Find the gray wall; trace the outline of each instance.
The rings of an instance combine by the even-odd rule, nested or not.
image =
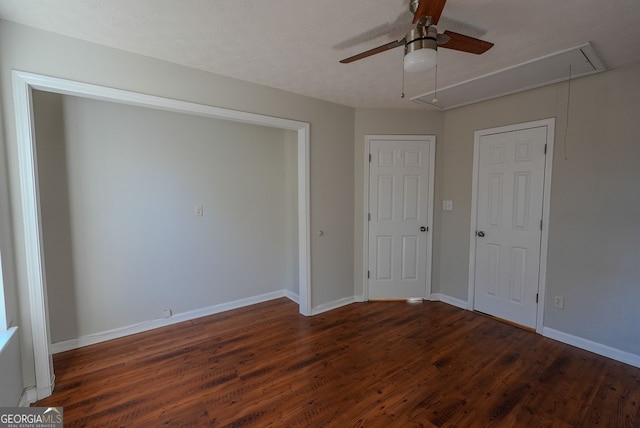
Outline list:
[[[14,327],[6,332],[0,332],[0,378],[3,382],[0,382],[0,407],[16,407],[19,403],[23,389],[19,341],[18,333],[16,329],[18,327]]]
[[[284,130],[45,93],[35,91],[34,96],[43,233],[52,342],[86,336],[159,318],[164,308],[180,313],[285,289],[285,279],[294,276],[292,261],[285,258],[297,252],[297,243],[285,237],[296,236],[297,218],[288,207],[295,206],[295,201],[287,201],[295,187],[296,174],[286,176],[286,158],[295,158],[295,144],[286,146],[294,151],[294,156],[285,154]],[[204,204],[204,216],[194,215],[195,204]]]
[[[467,301],[470,212],[472,178],[473,134],[476,130],[552,117],[556,117],[556,128],[550,216],[548,267],[544,325],[548,327],[635,354],[640,355],[640,197],[640,119],[640,63],[572,81],[567,140],[567,160],[564,156],[564,139],[566,124],[567,83],[558,84],[445,112],[445,143],[439,146],[439,163],[441,171],[442,198],[453,200],[454,210],[441,216],[440,267],[440,289],[442,293]],[[553,296],[565,296],[565,310],[553,308]]]
[[[354,110],[350,108],[181,66],[69,38],[0,20],[0,70],[4,133],[0,147],[7,151],[8,177],[0,177],[0,193],[6,184],[11,192],[10,207],[5,198],[0,204],[5,209],[0,216],[0,230],[13,238],[13,246],[8,248],[4,238],[2,244],[9,259],[5,277],[9,294],[19,294],[9,302],[9,315],[21,325],[22,350],[25,386],[35,384],[28,295],[23,243],[14,118],[10,71],[15,69],[144,93],[266,115],[291,119],[310,123],[311,274],[312,286],[311,299],[313,307],[353,295],[353,134]],[[316,235],[318,228],[327,231],[321,238]]]

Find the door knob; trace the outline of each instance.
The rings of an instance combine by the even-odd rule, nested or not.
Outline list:
[[[421,228],[420,226],[420,231],[422,232],[426,232],[427,230],[427,228],[423,226]]]
[[[484,237],[485,235],[486,234],[482,231],[478,231],[477,233],[476,231],[476,235],[479,237]]]

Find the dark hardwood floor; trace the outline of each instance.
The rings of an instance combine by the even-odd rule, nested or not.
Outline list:
[[[422,427],[443,426],[473,427],[490,426],[503,427],[640,427],[640,370],[500,322],[493,319],[441,303],[374,302],[354,304],[307,319],[298,314],[297,305],[284,298],[55,355],[56,389],[52,396],[35,404],[41,406],[64,406],[65,427],[87,426],[128,427],[180,426]]]

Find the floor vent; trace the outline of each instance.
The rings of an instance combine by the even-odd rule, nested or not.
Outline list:
[[[588,43],[574,48],[558,52],[539,58],[441,89],[437,91],[438,104],[431,103],[434,96],[433,91],[412,98],[413,101],[424,103],[445,110],[539,87],[563,81],[568,80],[570,64],[572,79],[600,72],[606,69],[591,45]]]

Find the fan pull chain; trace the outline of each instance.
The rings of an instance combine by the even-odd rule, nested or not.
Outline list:
[[[404,66],[403,64],[402,71],[402,87],[401,98],[404,99],[405,97],[405,73]]]
[[[438,101],[437,94],[437,70],[438,66],[436,62],[435,69],[435,73],[434,92],[434,97],[432,100],[433,104],[437,104],[439,100]]]
[[[567,146],[567,139],[569,124],[570,102],[571,92],[572,70],[572,66],[570,63],[569,67],[569,71],[568,90],[567,94],[566,117],[566,122],[564,136],[564,159],[568,161]]]

